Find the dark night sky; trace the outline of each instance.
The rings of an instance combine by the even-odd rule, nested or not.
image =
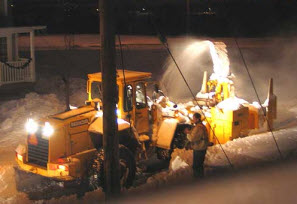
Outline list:
[[[286,33],[295,33],[297,30],[297,5],[296,1],[283,0],[279,1],[270,1],[266,0],[262,1],[248,0],[243,1],[217,0],[190,0],[191,11],[190,32],[193,34],[216,36],[227,36],[236,34],[243,36],[256,36]],[[63,33],[67,32],[80,33],[91,33],[98,32],[98,24],[99,20],[97,8],[98,8],[98,0],[8,0],[13,7],[11,7],[11,12],[14,17],[14,24],[18,26],[23,25],[47,25],[49,33]],[[152,13],[154,21],[158,23],[164,30],[167,34],[174,35],[184,34],[186,31],[186,0],[117,0],[117,10],[114,15],[118,20],[118,32],[125,34],[154,34],[151,21],[148,15],[148,9]]]

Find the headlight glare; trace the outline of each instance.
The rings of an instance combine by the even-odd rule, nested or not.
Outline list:
[[[42,131],[43,136],[49,137],[54,133],[54,129],[53,128],[50,124],[49,122],[45,122],[45,124]]]
[[[36,133],[38,128],[38,124],[32,119],[28,119],[27,123],[25,125],[26,131],[31,134],[32,134]]]

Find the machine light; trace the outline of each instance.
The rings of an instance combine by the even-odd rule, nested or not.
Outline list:
[[[69,170],[68,166],[64,165],[58,165],[58,169],[64,171],[69,171]]]
[[[78,108],[75,106],[69,105],[69,106],[71,110],[76,109]]]
[[[45,124],[43,128],[42,133],[44,136],[49,137],[54,133],[54,129],[53,128],[50,124],[49,122],[45,122]]]
[[[23,156],[17,153],[17,159],[22,162],[23,162]]]
[[[28,119],[27,123],[25,125],[26,131],[31,134],[35,134],[36,133],[38,128],[38,124],[32,119]]]

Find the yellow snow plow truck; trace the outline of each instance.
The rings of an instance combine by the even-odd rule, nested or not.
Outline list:
[[[205,73],[201,91],[197,95],[195,102],[191,101],[183,104],[174,104],[156,88],[153,99],[147,97],[147,86],[152,74],[147,72],[126,71],[118,70],[117,75],[117,81],[119,97],[117,107],[120,162],[121,170],[121,182],[124,188],[132,185],[135,175],[137,161],[148,159],[148,150],[152,149],[156,151],[158,158],[168,160],[172,151],[176,148],[184,148],[187,141],[187,136],[184,130],[191,126],[191,113],[200,112],[204,117],[204,121],[208,129],[211,143],[223,143],[247,133],[250,129],[258,128],[261,122],[262,112],[258,106],[241,101],[232,95],[232,86],[218,81],[207,81]],[[88,99],[82,107],[46,117],[36,121],[29,118],[26,125],[27,137],[26,144],[18,146],[16,150],[16,160],[20,171],[30,172],[45,177],[64,182],[76,182],[81,183],[85,181],[90,185],[100,186],[103,178],[103,166],[104,156],[102,139],[103,135],[102,119],[101,84],[102,80],[101,73],[88,74],[87,89]],[[276,98],[272,92],[272,82],[266,107],[266,112],[269,117],[275,118],[276,108]],[[237,108],[225,108],[223,102],[230,104],[234,103]]]

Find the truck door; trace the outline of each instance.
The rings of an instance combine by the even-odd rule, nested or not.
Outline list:
[[[144,82],[136,82],[135,85],[135,108],[134,106],[135,114],[135,126],[139,134],[149,132],[149,118],[147,101],[146,94],[146,87]]]

